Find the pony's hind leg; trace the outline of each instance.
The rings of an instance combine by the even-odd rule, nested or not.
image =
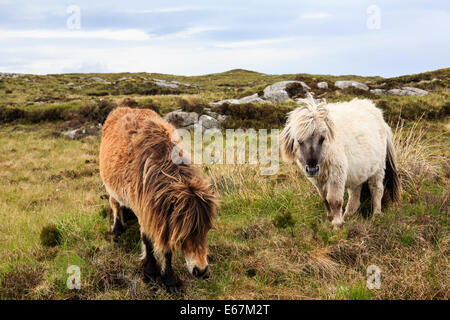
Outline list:
[[[113,218],[112,231],[114,235],[114,236],[113,240],[115,244],[117,244],[120,236],[123,232],[125,230],[124,226],[123,215],[123,207],[121,207],[119,202],[115,200],[112,196],[109,197],[109,201],[113,214]]]
[[[369,187],[372,199],[372,208],[373,214],[374,216],[380,214],[381,214],[382,200],[383,195],[384,191],[384,187],[383,183],[384,177],[384,170],[380,170],[373,176],[368,180]]]
[[[344,214],[344,217],[350,216],[354,214],[358,209],[360,205],[360,199],[362,187],[362,184],[358,186],[353,188],[349,188],[348,190],[349,200],[348,200]]]

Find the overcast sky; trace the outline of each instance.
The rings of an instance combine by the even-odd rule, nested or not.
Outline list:
[[[376,75],[393,76],[423,72],[450,66],[450,0],[388,0],[384,1],[328,0],[267,0],[248,1],[242,0],[202,1],[140,0],[114,1],[92,0],[85,1],[45,0],[34,1],[0,0],[0,72],[13,72],[41,74],[79,72],[156,72],[183,75],[195,75],[220,72],[240,68],[274,74],[292,73]]]

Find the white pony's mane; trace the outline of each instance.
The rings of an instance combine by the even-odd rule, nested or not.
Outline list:
[[[299,141],[303,141],[307,139],[318,130],[325,130],[330,139],[333,137],[333,130],[331,121],[327,118],[328,112],[326,100],[318,101],[315,100],[309,92],[306,99],[301,99],[300,101],[303,105],[289,113],[286,127],[282,134],[291,136],[291,138],[294,138]]]

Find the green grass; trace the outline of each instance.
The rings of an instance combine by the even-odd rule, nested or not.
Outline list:
[[[337,298],[341,299],[350,300],[370,300],[371,298],[371,291],[367,288],[365,283],[361,283],[356,285],[349,288],[345,286],[341,286],[337,288],[337,292],[336,294]]]

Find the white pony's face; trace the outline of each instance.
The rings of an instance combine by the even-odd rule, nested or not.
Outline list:
[[[303,140],[297,140],[297,152],[296,152],[298,160],[304,169],[305,173],[308,177],[314,177],[320,175],[320,167],[323,160],[327,145],[326,140],[326,132],[322,131],[318,131],[313,134],[307,138]]]
[[[310,96],[310,100],[306,102],[306,106],[300,107],[289,113],[286,125],[282,132],[281,136],[282,148],[284,156],[289,160],[294,160],[304,169],[305,173],[308,177],[314,177],[319,175],[321,170],[321,164],[327,156],[328,149],[334,138],[334,126],[332,122],[328,117],[328,110],[325,102],[318,104]]]

